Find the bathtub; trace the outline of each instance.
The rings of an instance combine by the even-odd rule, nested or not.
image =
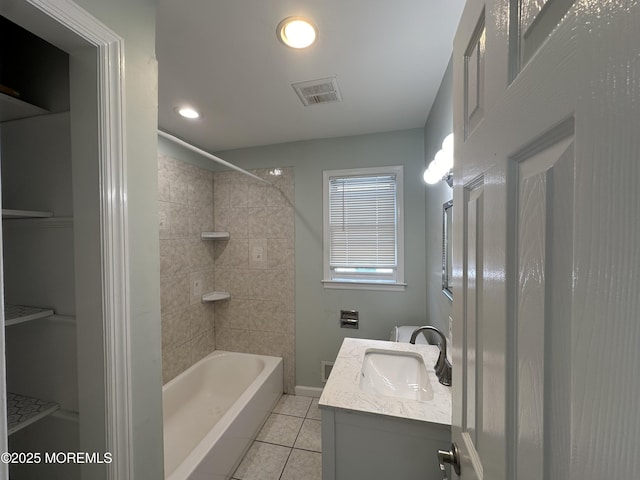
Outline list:
[[[282,358],[220,351],[215,351],[163,386],[164,458],[165,479],[172,480],[228,480],[283,392],[283,365]]]

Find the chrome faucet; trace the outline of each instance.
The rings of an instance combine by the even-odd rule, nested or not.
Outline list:
[[[447,357],[447,345],[446,338],[440,330],[435,327],[426,325],[416,328],[412,333],[410,340],[410,344],[415,344],[417,336],[425,331],[432,331],[440,337],[439,351],[440,350],[438,359],[434,367],[436,374],[440,383],[446,386],[450,386],[452,378],[452,366]]]

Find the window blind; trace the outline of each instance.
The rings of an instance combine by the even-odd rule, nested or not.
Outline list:
[[[396,175],[390,174],[377,175],[334,177],[329,178],[329,204],[330,268],[397,268],[397,192]]]

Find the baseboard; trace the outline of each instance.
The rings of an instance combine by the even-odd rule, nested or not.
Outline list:
[[[301,386],[295,385],[295,395],[320,398],[323,388],[315,387]]]

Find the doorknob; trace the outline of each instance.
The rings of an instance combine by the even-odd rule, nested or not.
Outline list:
[[[443,475],[443,480],[449,480],[446,474],[445,465],[447,463],[451,465],[457,475],[460,475],[460,457],[458,448],[456,444],[452,442],[451,446],[451,450],[447,451],[443,450],[438,450],[437,454],[440,468]]]

